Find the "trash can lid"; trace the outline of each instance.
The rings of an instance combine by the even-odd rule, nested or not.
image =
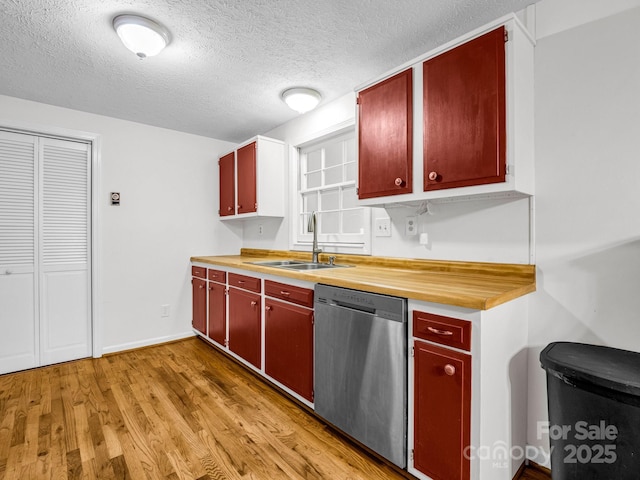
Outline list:
[[[580,381],[607,389],[640,397],[640,353],[603,346],[568,342],[555,342],[548,345],[540,354],[540,362],[545,370],[559,373],[568,378]]]

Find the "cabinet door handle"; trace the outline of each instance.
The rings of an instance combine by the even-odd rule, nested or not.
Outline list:
[[[243,284],[246,282],[242,280],[237,280],[237,283],[239,284]]]
[[[203,289],[204,287],[205,286],[201,284],[200,286],[199,284],[199,289]]]
[[[213,289],[212,285],[211,287],[210,285],[208,288],[209,291],[212,291]]]
[[[434,181],[436,180],[438,176],[437,172],[433,171],[431,172],[430,172],[428,176],[429,180]]]
[[[290,294],[290,292],[282,290],[280,292],[281,295],[289,296]]]
[[[445,374],[449,376],[453,376],[456,372],[456,367],[450,364],[446,364],[448,365],[445,365],[444,370]]]
[[[257,304],[257,302],[255,301],[251,301],[250,304],[251,306],[255,307]]]
[[[266,306],[265,309],[267,311],[271,311],[272,309],[272,307],[270,306]]]
[[[446,336],[452,336],[453,334],[453,332],[446,330],[441,330],[428,326],[427,329],[428,331],[437,335]]]
[[[404,183],[402,178],[399,177],[395,179],[395,185],[399,187]]]
[[[242,205],[239,205],[237,206],[238,210],[242,209]]]
[[[233,209],[233,207],[229,206],[227,209],[228,211],[232,211]]]

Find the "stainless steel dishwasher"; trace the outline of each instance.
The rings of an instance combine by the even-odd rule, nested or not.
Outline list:
[[[355,439],[400,467],[405,469],[407,458],[407,308],[405,299],[318,284],[315,289],[315,362],[314,366],[315,386],[314,398],[315,410],[322,417]]]

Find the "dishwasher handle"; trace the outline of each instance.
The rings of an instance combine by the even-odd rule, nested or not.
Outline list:
[[[332,303],[331,301],[329,305],[352,310],[373,315],[376,314],[376,309],[371,307],[366,307],[366,306],[349,303],[347,302],[334,300]]]

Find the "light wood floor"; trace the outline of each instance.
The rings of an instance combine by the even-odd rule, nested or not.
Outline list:
[[[315,418],[200,340],[190,339],[183,341],[95,359],[87,359],[0,377],[0,479],[79,479],[108,478],[157,479],[399,479],[403,477],[332,432]]]
[[[518,480],[551,480],[550,472],[546,468],[537,466],[532,466],[525,469],[523,473]]]
[[[89,359],[0,376],[0,480],[25,479],[217,479],[403,479],[402,475],[335,433],[297,405],[200,340],[188,340],[109,356],[99,359]]]

